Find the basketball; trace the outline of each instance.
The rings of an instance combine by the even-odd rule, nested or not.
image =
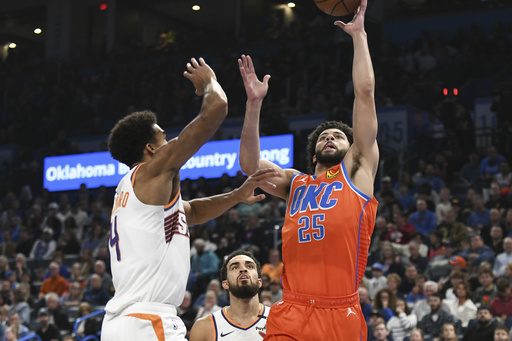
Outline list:
[[[344,16],[353,13],[357,9],[361,2],[361,0],[315,0],[316,6],[325,13],[332,16]]]

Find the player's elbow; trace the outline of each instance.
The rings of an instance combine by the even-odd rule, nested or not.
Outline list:
[[[239,161],[241,170],[247,175],[249,176],[257,172],[258,168],[258,162],[255,162],[251,160],[247,160],[244,157],[240,156]]]
[[[375,86],[374,82],[373,77],[368,77],[367,79],[359,84],[355,87],[355,96],[359,98],[363,98],[373,99],[374,97]]]

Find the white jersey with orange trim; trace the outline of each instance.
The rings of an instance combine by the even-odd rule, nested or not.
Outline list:
[[[246,326],[242,326],[231,320],[228,316],[225,307],[221,310],[215,312],[210,315],[213,331],[214,341],[238,341],[242,340],[247,341],[262,341],[262,336],[259,335],[259,332],[266,332],[266,321],[270,308],[261,304],[261,309],[259,315],[252,323]]]
[[[106,305],[106,317],[111,318],[122,313],[126,308],[138,302],[168,304],[175,306],[180,306],[183,300],[190,269],[190,246],[189,231],[184,211],[182,199],[179,192],[168,205],[150,205],[142,203],[135,195],[133,187],[134,181],[139,165],[126,174],[120,182],[116,190],[114,205],[112,212],[110,230],[110,254],[113,283],[115,290],[115,295]]]

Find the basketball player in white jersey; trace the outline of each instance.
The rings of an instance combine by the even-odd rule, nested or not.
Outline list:
[[[115,294],[105,307],[106,313],[102,328],[102,341],[121,341],[132,340],[157,341],[185,340],[186,328],[176,313],[176,307],[182,303],[190,268],[190,246],[188,224],[199,224],[215,218],[239,202],[252,203],[263,199],[264,195],[254,196],[254,190],[273,172],[268,170],[248,179],[240,188],[225,194],[183,202],[180,193],[180,181],[179,170],[184,164],[216,131],[227,114],[227,101],[226,96],[213,71],[202,59],[192,59],[183,75],[194,84],[197,95],[204,95],[200,114],[182,130],[178,137],[166,142],[164,130],[157,125],[155,114],[149,111],[133,113],[119,121],[109,135],[109,149],[113,157],[129,166],[131,170],[120,182],[116,190],[110,229],[110,255]]]
[[[260,264],[251,253],[240,249],[227,256],[221,268],[220,273],[223,288],[229,291],[230,299],[230,305],[196,321],[191,330],[190,341],[236,341],[240,340],[249,341],[262,341],[266,328],[266,320],[270,309],[259,302],[258,292],[262,284]]]

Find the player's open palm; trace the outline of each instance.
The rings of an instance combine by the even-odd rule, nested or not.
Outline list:
[[[239,188],[235,190],[238,197],[239,195],[239,201],[250,204],[263,200],[266,196],[264,194],[254,195],[255,189],[264,185],[267,186],[271,186],[275,187],[275,184],[271,182],[271,178],[276,177],[277,173],[274,169],[270,168],[266,168],[258,171],[248,178]]]
[[[362,0],[360,5],[356,11],[354,16],[351,22],[347,23],[347,24],[341,21],[337,21],[333,24],[340,27],[347,33],[352,36],[355,32],[364,32],[364,19],[365,13],[367,6],[367,0]]]
[[[243,55],[238,60],[240,72],[242,77],[248,100],[251,101],[258,100],[262,100],[266,96],[268,89],[268,82],[270,78],[270,75],[264,75],[263,81],[259,81],[255,72],[254,66],[251,57]]]
[[[214,72],[209,65],[205,62],[203,58],[199,58],[199,62],[195,58],[191,58],[191,61],[186,65],[187,71],[184,71],[184,76],[192,82],[196,89],[195,93],[199,96],[203,95],[206,87],[213,80],[217,80],[216,76]]]

